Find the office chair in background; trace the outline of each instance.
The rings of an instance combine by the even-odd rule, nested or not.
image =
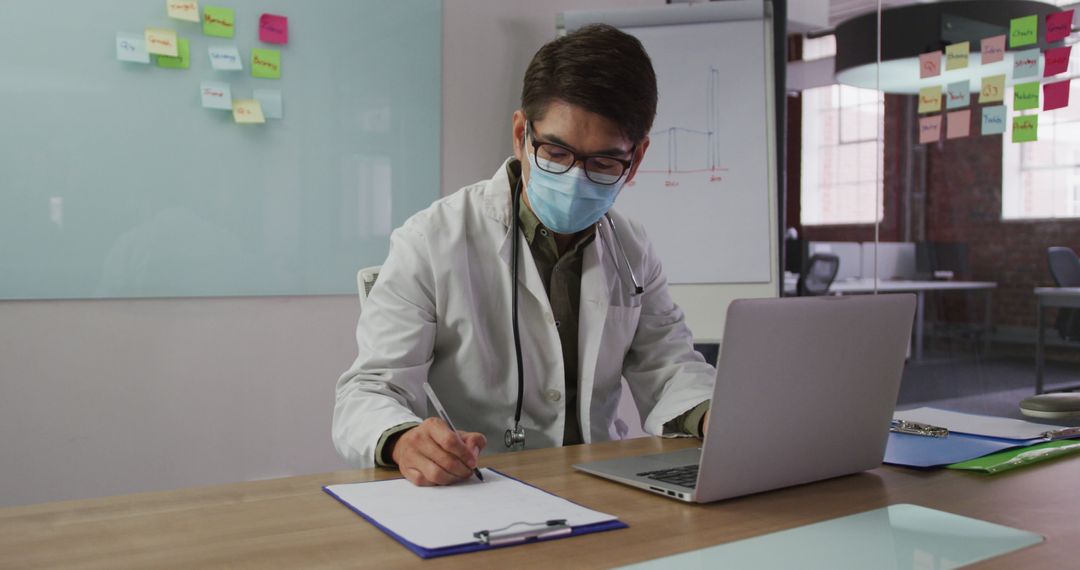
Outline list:
[[[1047,248],[1049,271],[1058,287],[1080,287],[1080,259],[1071,248],[1058,246]],[[1058,309],[1058,314],[1055,326],[1062,339],[1073,341],[1080,341],[1080,310],[1067,308]]]
[[[839,257],[833,254],[818,253],[811,256],[806,266],[806,270],[800,275],[797,286],[799,296],[818,296],[827,294],[829,289],[837,274],[839,267]]]
[[[373,266],[358,270],[357,277],[358,290],[360,301],[361,311],[369,295],[371,290],[375,283],[382,266]]]

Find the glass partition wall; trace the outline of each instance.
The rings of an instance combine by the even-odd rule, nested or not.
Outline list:
[[[1056,298],[1036,288],[1080,284],[1080,263],[1073,252],[1080,251],[1080,106],[1070,98],[1070,81],[1080,70],[1070,2],[996,1],[992,0],[925,3],[866,1],[856,10],[858,2],[834,2],[832,29],[789,39],[791,66],[800,68],[788,98],[789,171],[786,207],[788,294],[815,294],[812,263],[835,259],[838,265],[826,294],[911,291],[921,299],[900,396],[901,407],[927,406],[1020,418],[1019,402],[1038,390],[1039,304],[1054,304]],[[1080,313],[1048,306],[1044,311],[1042,390],[1053,391],[1080,385]]]

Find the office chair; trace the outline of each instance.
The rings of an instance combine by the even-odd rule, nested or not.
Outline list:
[[[1048,263],[1050,272],[1055,282],[1058,287],[1080,287],[1080,259],[1071,248],[1058,246],[1048,247]],[[1076,309],[1063,308],[1058,311],[1055,327],[1062,339],[1073,341],[1080,340],[1080,312]]]
[[[833,254],[818,253],[811,256],[807,264],[806,271],[800,275],[797,286],[799,296],[818,296],[827,294],[829,289],[837,274],[839,267],[839,257]]]
[[[357,274],[357,280],[361,309],[369,296],[379,274],[381,266],[374,266],[365,268],[359,270]]]

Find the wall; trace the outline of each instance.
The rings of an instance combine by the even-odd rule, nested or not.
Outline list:
[[[0,302],[0,506],[327,471],[344,467],[330,445],[329,432],[334,382],[355,356],[353,333],[359,301],[349,295],[320,297]],[[531,54],[554,34],[555,13],[568,9],[661,5],[663,0],[564,0],[540,3],[491,0],[448,0],[444,6],[442,181],[444,193],[490,175],[510,152],[510,117],[517,104],[521,77]],[[708,285],[676,291],[696,332],[715,337],[723,308]]]

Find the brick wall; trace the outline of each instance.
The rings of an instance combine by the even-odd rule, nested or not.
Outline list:
[[[914,199],[912,236],[925,235],[927,240],[965,242],[969,245],[971,278],[998,282],[1000,288],[994,293],[993,310],[995,324],[1007,326],[1034,327],[1035,302],[1031,290],[1034,286],[1053,285],[1046,263],[1046,247],[1054,245],[1068,245],[1080,249],[1080,221],[1041,221],[1005,222],[1001,220],[1001,175],[1002,135],[979,136],[980,106],[972,105],[972,136],[929,145],[915,152],[910,164],[905,164],[905,114],[906,96],[888,95],[885,102],[884,159],[884,217],[881,229],[881,241],[901,241],[903,237],[903,177],[907,168],[913,169],[914,186],[918,186],[920,153],[925,160],[926,190],[925,200]],[[849,226],[820,226],[800,228],[800,235],[806,239],[826,241],[869,241],[873,239],[873,225],[853,225]],[[794,197],[799,193],[798,163],[789,174],[789,188]],[[796,204],[788,210],[788,225],[798,226],[798,198],[788,198]],[[799,137],[802,127],[793,120],[789,125],[789,136]],[[918,226],[925,215],[925,227]]]

